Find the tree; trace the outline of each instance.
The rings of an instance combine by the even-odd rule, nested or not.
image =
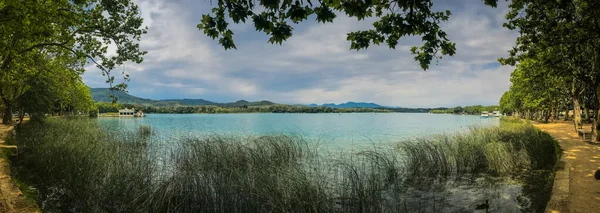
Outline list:
[[[463,108],[460,106],[455,107],[453,108],[453,112],[454,114],[458,114],[463,112]]]
[[[594,106],[600,105],[600,62],[598,58],[600,51],[600,13],[596,12],[600,6],[600,2],[596,0],[572,0],[556,1],[534,0],[515,0],[510,4],[511,10],[507,16],[508,22],[504,25],[510,29],[518,29],[520,33],[515,45],[508,58],[500,61],[507,64],[514,64],[530,58],[535,58],[547,51],[553,51],[561,60],[554,60],[556,65],[565,69],[550,69],[548,75],[555,75],[552,73],[566,73],[565,76],[572,76],[571,93],[574,104],[575,117],[580,116],[579,106],[584,89],[589,87],[596,91]],[[600,140],[599,122],[598,115],[596,115],[593,124],[594,140]],[[541,59],[552,59],[557,57],[541,57]],[[579,123],[576,118],[575,127],[579,127]],[[542,62],[549,64],[549,60],[542,60]]]
[[[314,15],[317,22],[330,23],[337,17],[336,12],[342,12],[351,17],[356,18],[360,21],[370,17],[378,18],[371,29],[347,33],[347,40],[351,42],[350,49],[357,50],[368,48],[371,44],[378,45],[384,43],[393,50],[403,36],[420,36],[424,42],[422,46],[410,48],[414,58],[424,70],[428,70],[430,62],[435,58],[441,58],[445,55],[451,56],[455,54],[456,48],[439,25],[442,21],[447,21],[452,12],[448,11],[432,11],[433,2],[429,0],[389,0],[367,1],[335,0],[321,0],[314,2],[310,0],[260,0],[256,6],[254,1],[217,0],[216,5],[209,14],[204,14],[201,23],[196,26],[212,39],[216,39],[226,49],[236,49],[235,43],[233,39],[234,32],[229,29],[230,20],[236,24],[242,22],[251,21],[257,31],[261,31],[270,37],[268,42],[280,44],[292,36],[293,28],[288,22],[297,24]],[[495,7],[498,0],[484,0],[485,4]],[[256,8],[262,8],[261,12],[255,12]]]
[[[76,112],[86,111],[93,106],[93,101],[91,97],[90,90],[83,82],[78,72],[70,69],[62,64],[58,64],[48,70],[42,72],[38,72],[35,76],[29,77],[24,84],[27,85],[27,90],[14,101],[14,105],[18,110],[20,114],[27,113],[34,119],[44,118],[46,113],[51,113],[56,111],[61,112],[66,111],[71,113]]]
[[[139,50],[138,42],[142,34],[146,32],[145,28],[141,27],[142,23],[137,6],[131,0],[59,0],[53,1],[29,0],[27,1],[0,1],[0,98],[5,107],[3,123],[10,122],[13,102],[28,90],[28,86],[20,83],[28,81],[27,77],[34,76],[39,72],[46,72],[46,70],[35,70],[40,67],[36,60],[40,58],[40,54],[48,56],[45,60],[53,61],[68,58],[72,59],[76,68],[71,70],[81,71],[86,63],[94,63],[107,78],[107,82],[114,88],[125,89],[126,84],[111,85],[114,81],[111,71],[117,66],[127,61],[140,63],[145,52]],[[116,46],[116,54],[108,55],[108,45]],[[124,80],[128,79],[128,75],[124,73]]]
[[[529,119],[534,118],[547,121],[553,114],[556,118],[559,100],[564,100],[560,97],[567,95],[565,87],[565,79],[561,76],[550,75],[553,68],[535,59],[521,60],[521,62],[511,74],[511,86],[508,92],[503,95],[500,101],[502,111],[512,110],[517,115],[524,116]],[[516,112],[523,112],[523,114]]]

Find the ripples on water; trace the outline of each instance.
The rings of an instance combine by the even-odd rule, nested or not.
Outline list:
[[[393,143],[411,138],[443,133],[450,133],[468,130],[472,126],[487,126],[498,125],[500,119],[496,118],[483,119],[478,116],[468,115],[452,115],[420,113],[345,113],[341,114],[333,113],[302,114],[282,113],[255,113],[251,114],[150,114],[142,118],[131,118],[105,117],[98,119],[99,123],[110,129],[133,128],[143,125],[150,126],[158,132],[159,136],[165,139],[174,139],[190,137],[201,137],[215,134],[222,135],[239,136],[279,134],[290,134],[300,136],[332,146],[342,147],[357,146],[367,146],[384,143]]]
[[[294,135],[321,146],[331,153],[350,149],[357,150],[367,147],[391,146],[397,142],[417,137],[424,137],[435,134],[463,132],[474,126],[496,126],[500,121],[496,118],[483,119],[478,116],[396,113],[355,113],[351,114],[187,114],[183,115],[173,114],[150,114],[143,118],[99,118],[98,122],[104,127],[112,131],[117,131],[127,129],[131,130],[143,125],[150,126],[156,133],[152,141],[163,150],[174,149],[172,142],[188,138],[195,138],[216,135],[224,135],[234,137],[248,137],[277,134]],[[398,209],[408,211],[441,212],[473,212],[477,206],[489,201],[489,211],[514,212],[536,212],[546,204],[535,203],[540,195],[536,195],[536,190],[548,190],[536,185],[536,175],[525,178],[505,179],[500,180],[482,177],[465,179],[422,187],[408,187],[400,194],[392,193],[388,195],[395,205],[390,209]],[[154,156],[158,159],[166,157],[166,152]]]

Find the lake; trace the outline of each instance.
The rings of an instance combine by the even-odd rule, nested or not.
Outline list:
[[[151,126],[161,138],[175,138],[212,135],[214,134],[239,136],[279,134],[290,134],[302,136],[311,141],[317,141],[328,146],[353,147],[377,144],[393,143],[403,140],[435,134],[460,132],[474,126],[487,126],[498,125],[499,118],[481,118],[476,115],[460,115],[417,113],[327,113],[308,114],[304,113],[250,113],[246,114],[150,114],[142,118],[101,117],[98,121],[104,126],[113,129],[123,128],[128,129],[136,128],[141,125]]]
[[[309,114],[263,113],[253,113],[249,114],[148,114],[147,117],[137,118],[102,117],[97,120],[102,126],[112,130],[136,130],[143,125],[150,126],[156,133],[157,141],[165,144],[178,140],[169,140],[191,137],[201,137],[213,135],[242,136],[254,136],[278,134],[298,135],[310,142],[314,142],[343,150],[350,147],[359,149],[375,145],[385,145],[420,137],[427,137],[437,134],[449,134],[467,131],[471,127],[498,126],[501,120],[497,118],[481,118],[477,115],[461,115],[414,113],[349,113],[343,114],[331,113]],[[415,186],[414,190],[409,186],[401,195],[405,208],[421,212],[472,212],[476,205],[489,201],[490,209],[505,212],[527,212],[545,205],[545,193],[538,193],[544,186],[546,173],[513,179],[484,177],[453,181],[421,191],[420,186]]]

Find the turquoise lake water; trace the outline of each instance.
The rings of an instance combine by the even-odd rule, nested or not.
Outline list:
[[[98,119],[100,123],[112,129],[132,129],[142,125],[151,126],[161,138],[199,137],[210,135],[246,136],[250,135],[254,136],[276,134],[288,134],[301,136],[311,141],[315,141],[321,144],[344,146],[355,146],[392,143],[404,140],[436,134],[464,131],[473,126],[485,126],[498,125],[499,118],[483,118],[473,115],[458,115],[415,113],[330,113],[312,114],[300,113],[296,114],[290,113],[252,113],[248,114],[150,114],[142,118],[136,118],[102,117]]]
[[[168,143],[170,138],[202,137],[214,135],[241,136],[254,136],[278,134],[296,135],[329,147],[329,150],[345,150],[349,147],[359,149],[366,146],[391,144],[420,137],[426,137],[437,134],[449,134],[466,131],[471,127],[497,126],[501,121],[497,118],[481,118],[477,115],[459,115],[416,113],[356,113],[336,114],[332,113],[314,114],[254,113],[250,114],[150,114],[142,118],[100,117],[97,121],[103,126],[111,130],[136,130],[143,125],[150,126],[155,132],[160,141]],[[476,206],[489,200],[491,212],[528,212],[530,206],[537,207],[546,203],[539,203],[535,189],[540,188],[536,185],[528,183],[544,183],[542,179],[537,176],[530,181],[526,179],[511,180],[478,178],[473,180],[450,181],[446,187],[423,190],[410,189],[403,194],[406,200],[404,206],[424,212],[473,212]]]

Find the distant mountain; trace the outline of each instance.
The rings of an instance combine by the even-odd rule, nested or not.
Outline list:
[[[245,105],[246,106],[264,106],[275,105],[276,103],[269,101],[266,100],[253,102],[249,102],[245,100],[241,100],[236,102],[231,103],[227,103],[219,104],[217,105],[224,107],[240,107]]]
[[[163,100],[159,100],[162,102],[175,102],[181,105],[199,106],[204,105],[216,105],[217,103],[209,101],[202,99],[165,99]]]
[[[95,102],[111,102],[114,100],[108,95],[113,94],[116,96],[119,103],[140,104],[152,104],[157,102],[156,100],[146,99],[137,97],[126,93],[122,91],[111,91],[107,88],[91,88],[91,92],[92,98]]]
[[[170,99],[158,100],[146,99],[134,96],[126,93],[122,91],[114,91],[114,95],[117,97],[118,103],[129,104],[154,105],[152,106],[169,106],[178,105],[193,106],[214,105],[224,107],[231,107],[254,106],[264,106],[275,105],[276,103],[269,101],[264,100],[262,101],[251,102],[244,100],[234,102],[226,103],[219,103],[206,100],[202,99]],[[108,95],[112,92],[107,88],[91,88],[91,93],[92,97],[95,102],[111,102],[114,100]]]
[[[386,107],[375,103],[359,102],[348,102],[346,103],[338,104],[330,103],[326,103],[322,105],[312,104],[307,105],[310,106],[315,107],[318,106],[324,106],[334,108],[384,108]]]

